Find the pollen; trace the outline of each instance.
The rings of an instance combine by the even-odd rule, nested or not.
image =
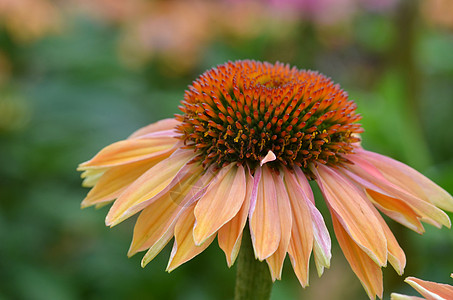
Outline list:
[[[177,128],[186,148],[193,148],[197,155],[195,160],[200,161],[205,169],[212,165],[219,169],[231,163],[246,165],[253,171],[270,151],[275,154],[275,159],[268,165],[276,169],[283,166],[289,168],[300,167],[309,178],[311,174],[309,167],[312,162],[333,166],[349,162],[343,155],[353,152],[353,143],[360,142],[357,134],[363,131],[360,124],[356,123],[362,117],[355,112],[356,105],[340,87],[329,78],[317,72],[298,69],[278,62],[274,64],[245,60],[223,64],[207,71],[194,81],[185,93],[180,109],[183,113],[175,116],[181,123]]]

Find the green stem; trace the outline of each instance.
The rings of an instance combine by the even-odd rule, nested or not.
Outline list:
[[[255,259],[253,248],[250,235],[248,228],[245,228],[243,235],[241,246],[237,261],[237,271],[235,293],[235,300],[268,300],[270,297],[272,286],[272,282],[268,266],[265,261],[261,262]]]

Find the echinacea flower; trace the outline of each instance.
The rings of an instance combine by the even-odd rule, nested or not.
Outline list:
[[[370,298],[382,297],[383,288],[381,268],[389,262],[400,275],[406,264],[405,254],[379,212],[419,233],[424,231],[422,221],[438,226],[450,226],[449,217],[440,208],[453,212],[453,199],[447,192],[413,169],[395,160],[363,149],[360,144],[361,127],[355,104],[342,89],[328,78],[316,72],[296,69],[280,63],[272,64],[246,60],[226,63],[203,73],[186,91],[181,106],[182,114],[144,127],[125,140],[109,145],[88,161],[80,165],[86,186],[93,186],[81,206],[102,205],[114,201],[106,218],[106,225],[113,226],[139,212],[128,255],[147,250],[141,265],[146,266],[174,237],[174,243],[167,269],[171,271],[200,253],[217,238],[220,247],[225,253],[228,266],[233,264],[240,248],[243,231],[249,229],[256,259],[267,262],[273,280],[280,279],[284,260],[288,253],[295,274],[303,287],[308,285],[309,262],[312,251],[319,276],[330,266],[331,240],[322,216],[317,208],[309,181],[313,180],[318,184],[329,209],[338,242],[352,269],[360,280]]]
[[[404,280],[421,294],[424,298],[413,296],[408,296],[400,294],[394,293],[391,294],[391,300],[416,300],[420,299],[433,300],[446,300],[453,299],[453,286],[447,284],[443,284],[429,281],[425,281],[414,277],[409,277]],[[451,275],[453,279],[453,272]]]

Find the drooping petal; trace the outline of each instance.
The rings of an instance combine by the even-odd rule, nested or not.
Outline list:
[[[174,233],[175,239],[174,245],[171,254],[169,262],[166,270],[170,272],[182,264],[186,262],[194,257],[203,251],[211,244],[215,237],[215,234],[209,237],[200,245],[196,245],[193,238],[193,232],[195,221],[194,209],[192,207],[184,212],[177,221]]]
[[[383,289],[382,269],[370,258],[368,254],[363,251],[350,236],[345,230],[343,226],[338,219],[336,213],[333,211],[331,212],[334,230],[339,244],[342,250],[354,273],[357,275],[370,299],[375,299],[375,295],[382,299]]]
[[[366,195],[354,185],[343,177],[338,171],[323,165],[319,164],[317,168],[313,167],[312,170],[316,176],[316,180],[323,194],[331,209],[335,213],[343,227],[357,244],[365,252],[380,266],[385,266],[387,261],[387,248],[385,236],[379,221],[374,215],[367,203],[368,200]]]
[[[160,138],[144,139],[132,139],[120,141],[107,146],[98,153],[90,160],[79,165],[78,170],[84,170],[96,168],[104,168],[127,164],[142,160],[165,155],[169,152],[173,151],[174,147],[178,140],[168,137],[158,137]]]
[[[284,179],[291,206],[292,216],[292,228],[291,237],[288,249],[288,253],[294,270],[297,277],[303,287],[308,286],[309,278],[308,274],[310,256],[313,248],[313,225],[310,210],[307,204],[311,201],[299,184],[295,175],[289,171],[286,171],[284,175]]]
[[[198,202],[194,211],[196,222],[193,233],[194,240],[197,245],[201,244],[235,216],[240,209],[244,201],[246,194],[246,180],[244,167],[241,165],[239,166],[231,165],[220,170],[215,179],[215,181],[208,189],[206,193]]]
[[[106,224],[109,226],[114,226],[144,208],[144,203],[149,204],[149,200],[156,196],[168,186],[178,174],[182,167],[193,158],[193,152],[191,151],[178,150],[166,159],[157,164],[146,172],[127,188],[115,202],[111,208],[106,218]],[[195,164],[192,164],[193,169],[190,170],[194,172],[197,171]],[[199,168],[201,172],[203,168]]]
[[[143,262],[147,263],[151,260],[146,257],[154,258],[155,254],[159,252],[171,238],[173,234],[175,224],[181,213],[185,211],[187,207],[191,205],[199,199],[206,191],[207,187],[213,176],[212,172],[207,172],[198,179],[195,177],[190,177],[187,180],[181,181],[175,192],[171,190],[151,203],[142,211],[137,219],[134,229],[133,239],[128,254],[130,256],[138,252],[150,248],[144,258]]]
[[[177,127],[176,126],[180,124],[180,122],[172,118],[167,118],[169,119],[164,119],[146,126],[141,128],[137,130],[131,135],[130,134],[129,139],[140,138],[148,134],[153,133],[164,131],[172,130]]]
[[[398,161],[383,155],[361,149],[357,154],[373,164],[389,181],[417,197],[429,202],[445,210],[453,212],[453,198],[450,194],[426,177],[414,169]]]
[[[424,228],[419,219],[421,216],[416,213],[410,206],[403,201],[390,195],[378,187],[373,183],[368,181],[352,172],[346,169],[342,169],[341,172],[358,184],[364,188],[371,202],[381,211],[394,220],[411,229],[421,234],[424,232]]]
[[[260,170],[261,174],[258,186],[257,185],[256,202],[254,210],[249,216],[250,232],[256,258],[262,261],[270,256],[277,250],[281,237],[281,231],[276,189],[271,172],[273,172],[265,165],[262,167],[258,167],[255,173]]]
[[[228,267],[231,267],[234,263],[237,256],[239,252],[240,247],[242,238],[242,233],[244,229],[249,211],[250,205],[250,201],[251,193],[253,185],[253,177],[251,176],[249,171],[246,171],[246,195],[243,203],[241,208],[237,214],[227,223],[219,229],[218,234],[218,242],[220,247],[225,253],[227,261]]]
[[[124,190],[138,178],[149,169],[155,165],[158,161],[154,159],[149,159],[147,160],[141,161],[121,166],[114,167],[107,170],[101,177],[82,202],[82,208],[105,202],[109,202],[119,197]]]
[[[446,300],[453,299],[453,286],[446,284],[437,283],[423,280],[413,277],[409,277],[405,279],[405,282],[412,286],[416,290],[423,296],[427,299],[440,300]]]
[[[288,194],[283,180],[283,170],[280,175],[273,172],[272,175],[275,184],[278,202],[278,207],[281,231],[281,237],[279,245],[276,251],[271,256],[266,259],[270,269],[273,282],[277,279],[281,279],[281,275],[284,261],[289,246],[289,242],[291,237],[292,223],[292,218],[291,207]]]
[[[421,218],[424,221],[439,227],[443,225],[449,228],[451,225],[450,219],[446,213],[431,203],[425,200],[419,198],[410,193],[406,188],[397,186],[385,178],[383,174],[372,164],[360,156],[358,155],[351,155],[347,157],[355,164],[346,166],[348,169],[359,177],[366,181],[371,182],[386,194],[394,198],[400,199],[412,208]],[[377,192],[382,192],[378,190]]]
[[[331,239],[323,218],[321,214],[315,205],[314,195],[309,183],[305,175],[300,168],[296,167],[295,170],[296,179],[304,193],[310,201],[307,202],[312,220],[313,226],[314,247],[313,248],[314,252],[314,257],[317,270],[319,276],[321,276],[323,272],[325,267],[328,268],[330,267],[331,254]]]

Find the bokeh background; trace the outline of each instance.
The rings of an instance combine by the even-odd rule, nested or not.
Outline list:
[[[284,62],[302,68],[319,70],[341,85],[357,103],[364,127],[363,144],[367,149],[388,155],[415,167],[453,194],[453,2],[449,0],[238,0],[176,0],[170,1],[117,0],[0,0],[0,299],[233,299],[235,267],[228,269],[223,253],[215,243],[199,256],[169,274],[164,271],[170,250],[169,246],[143,270],[140,266],[140,255],[127,259],[126,254],[132,235],[133,219],[110,230],[103,225],[108,208],[80,210],[80,203],[86,194],[76,169],[77,164],[88,159],[105,145],[124,138],[138,128],[176,113],[186,87],[205,70],[229,60],[248,59]],[[453,231],[427,226],[423,237],[389,220],[389,222],[408,258],[405,276],[400,278],[390,267],[384,269],[384,298],[388,299],[391,291],[416,295],[402,280],[406,275],[451,284],[450,274],[453,270]],[[312,267],[310,286],[304,290],[299,285],[287,260],[284,268],[283,280],[274,285],[272,299],[366,299],[366,295],[334,240],[332,266],[320,279]],[[317,200],[333,236],[329,215],[319,194]]]

